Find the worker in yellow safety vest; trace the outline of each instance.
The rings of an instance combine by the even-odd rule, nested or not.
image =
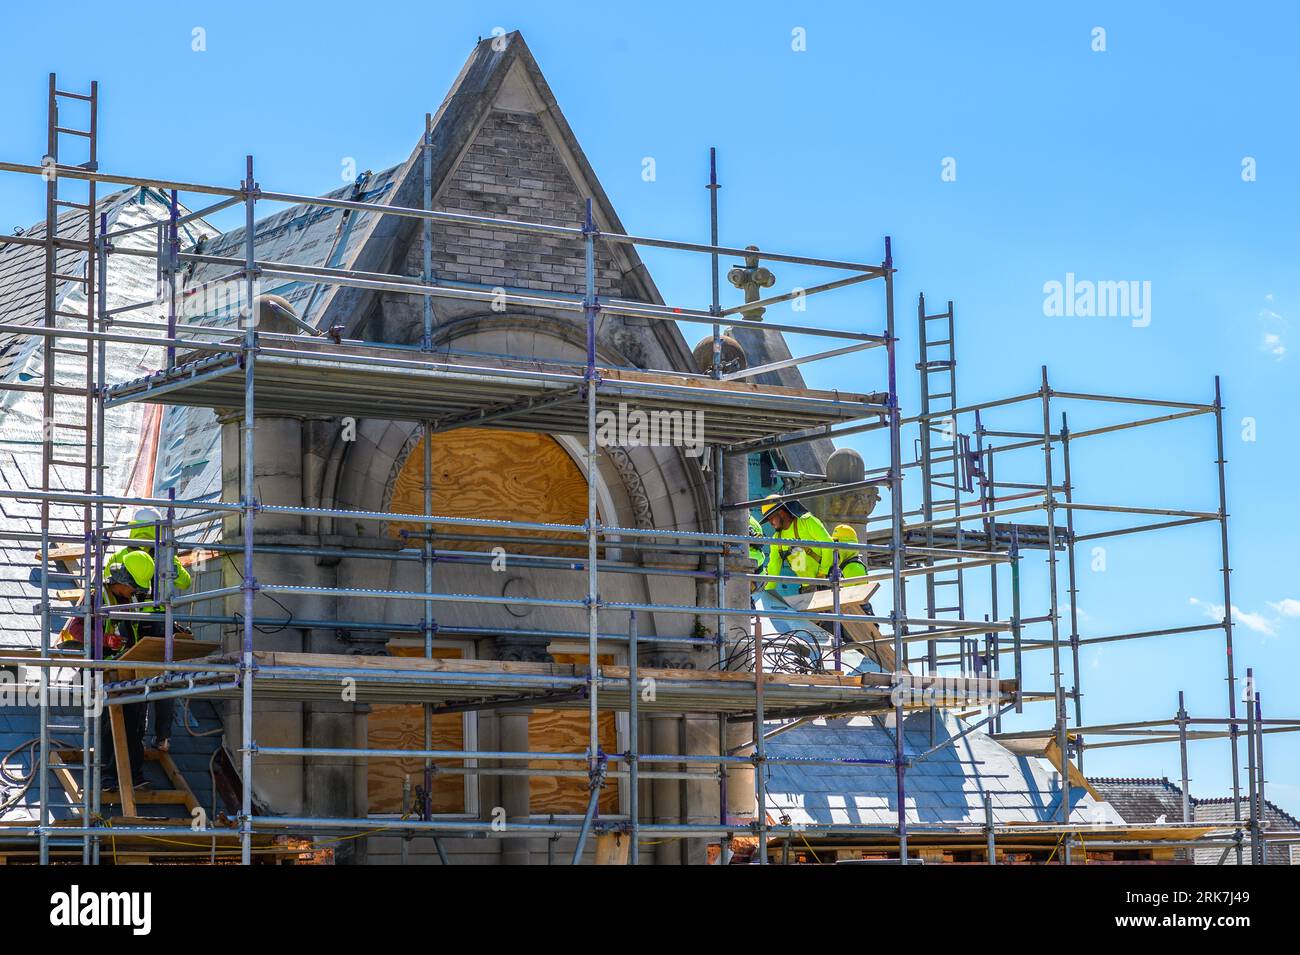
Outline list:
[[[129,783],[122,781],[118,771],[110,715],[106,712],[101,720],[100,742],[103,790],[117,790],[121,784],[137,789],[145,787],[143,738],[148,704],[140,702],[120,706],[127,751]],[[153,558],[142,549],[128,549],[120,553],[122,558],[109,564],[105,577],[104,590],[106,607],[141,603],[149,599],[155,571]],[[137,621],[107,618],[104,628],[104,655],[106,659],[114,658],[129,649],[139,639],[141,624]]]
[[[856,550],[838,550],[840,575],[841,579],[863,577],[867,575],[867,569],[862,559],[861,552]],[[856,531],[850,524],[839,524],[833,530],[831,536],[834,543],[843,543],[858,544],[859,540]]]
[[[757,565],[763,566],[766,562],[768,549],[765,535],[762,526],[751,513],[749,517],[749,535],[752,540],[748,550],[749,559]]]
[[[122,562],[127,554],[142,551],[152,556],[155,540],[155,528],[159,520],[158,514],[150,509],[142,509],[136,513],[132,521],[129,536],[132,543],[114,553],[109,559],[109,565]],[[174,587],[178,590],[187,590],[191,583],[191,575],[175,556],[173,556]],[[155,604],[147,609],[152,612],[162,612],[162,606]],[[161,599],[159,595],[154,595],[155,600]]]
[[[798,501],[780,501],[778,495],[770,495],[761,508],[762,514],[760,523],[770,524],[774,531],[766,572],[769,577],[781,576],[783,565],[788,566],[795,576],[801,578],[828,578],[833,562],[833,552],[830,547],[813,544],[779,544],[783,540],[820,541],[831,545],[832,539],[821,520],[811,513]],[[778,584],[777,580],[768,580],[764,589],[772,589]]]
[[[149,556],[151,565],[159,518],[157,512],[147,508],[136,512],[132,521],[129,537],[132,543],[118,551],[110,559],[110,564],[123,561],[131,554],[145,554]],[[154,747],[161,751],[168,751],[170,747],[169,739],[175,711],[175,699],[168,698],[152,703]],[[185,590],[190,587],[192,580],[190,574],[173,554],[173,589]],[[138,624],[137,636],[165,636],[163,622]],[[144,609],[148,612],[164,614],[165,608],[160,601],[164,594],[153,592],[152,570],[147,598],[156,601]],[[176,627],[181,631],[189,633],[184,627]]]

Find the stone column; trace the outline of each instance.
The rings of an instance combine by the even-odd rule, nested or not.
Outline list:
[[[658,824],[679,824],[683,819],[682,782],[672,779],[655,779],[652,786],[653,800],[653,821]],[[648,716],[653,752],[660,754],[680,754],[681,721],[678,716],[668,713],[653,713]],[[655,848],[655,864],[664,865],[684,864],[685,858],[681,840],[662,840]],[[666,772],[681,771],[681,764],[647,764],[648,768]]]

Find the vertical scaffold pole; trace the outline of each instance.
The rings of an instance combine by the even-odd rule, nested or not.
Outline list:
[[[891,500],[891,558],[893,601],[891,612],[896,667],[895,682],[902,680],[906,665],[905,656],[906,614],[904,570],[901,438],[901,420],[897,382],[897,348],[893,294],[892,242],[888,235],[885,240],[885,256],[882,264],[885,286],[890,458],[889,481]],[[897,820],[900,864],[906,865],[908,861],[905,777],[905,727],[904,692],[897,692],[895,703],[895,757]]]
[[[426,419],[422,424],[422,470],[423,508],[426,518],[432,513],[433,429],[432,422]],[[426,113],[422,148],[423,170],[423,207],[427,212],[433,209],[432,171],[432,114]],[[432,593],[434,566],[436,556],[433,545],[433,526],[424,525],[421,551],[424,593]],[[432,251],[432,220],[426,217],[422,223],[422,280],[425,285],[433,284]],[[434,766],[432,759],[426,758],[423,764],[423,797],[421,801],[421,819],[426,822],[431,821]],[[436,625],[433,600],[424,600],[422,624],[425,659],[431,659]],[[434,318],[432,296],[422,296],[423,322],[421,348],[426,353],[432,351]],[[427,751],[433,749],[432,706],[427,700],[422,706],[424,746]],[[434,835],[434,845],[441,861],[445,866],[449,860],[440,837]]]
[[[242,774],[240,836],[242,865],[251,865],[252,831],[253,747],[253,642],[256,583],[254,575],[254,524],[257,505],[255,498],[254,438],[255,426],[254,377],[257,342],[256,332],[257,316],[256,294],[257,280],[255,242],[255,206],[258,190],[254,177],[253,156],[246,156],[246,177],[243,185],[245,212],[245,293],[247,313],[242,355],[244,363],[244,411],[242,432],[243,576],[241,587],[243,606],[241,668],[241,769]]]
[[[589,772],[594,783],[600,766],[598,678],[598,627],[599,623],[597,485],[598,478],[596,433],[598,376],[596,366],[596,322],[599,309],[595,267],[595,229],[592,199],[587,198],[584,225],[584,255],[585,277],[584,311],[586,323],[586,367],[585,372],[587,411],[587,512],[588,590],[586,600],[588,616],[588,667],[587,684],[589,696]]]
[[[1265,793],[1264,734],[1265,732],[1260,694],[1256,691],[1253,702],[1256,730],[1256,753],[1257,795],[1256,827],[1261,829],[1267,826],[1267,803]],[[1258,864],[1262,865],[1267,864],[1267,843],[1261,830],[1258,841]]]
[[[87,339],[85,346],[84,450],[83,490],[89,493],[95,488],[96,465],[103,439],[95,418],[98,349]],[[95,332],[97,315],[101,312],[101,296],[107,285],[96,243],[97,181],[87,180],[86,213],[87,244],[86,331]],[[86,781],[92,779],[91,754],[93,746],[92,717],[96,675],[92,670],[80,673],[83,694],[82,733],[82,800],[83,818],[92,819],[92,795]],[[82,511],[84,559],[83,620],[83,657],[90,656],[95,594],[91,584],[94,573],[91,562],[94,538],[93,507],[85,504]],[[87,168],[97,171],[98,103],[98,82],[93,80],[90,85],[89,118],[89,152]],[[82,864],[92,862],[93,846],[91,837],[87,834],[82,841]],[[87,700],[91,701],[90,708],[83,708]]]
[[[1233,795],[1233,817],[1235,822],[1241,822],[1241,800],[1240,767],[1238,746],[1240,729],[1237,720],[1237,705],[1235,683],[1235,666],[1233,652],[1233,614],[1232,610],[1226,498],[1226,463],[1223,424],[1223,408],[1220,376],[1215,376],[1215,398],[1214,402],[1217,449],[1216,463],[1218,476],[1222,582],[1226,664],[1227,668],[1229,731]],[[1236,863],[1243,864],[1243,851],[1239,841],[1236,847]]]
[[[1188,740],[1187,734],[1188,716],[1185,707],[1184,693],[1180,690],[1178,694],[1178,707],[1177,720],[1179,735],[1180,761],[1180,778],[1182,794],[1182,822],[1191,823],[1191,803],[1189,791]]]
[[[639,726],[638,627],[636,611],[630,611],[629,616],[628,686],[629,696],[628,764],[630,830],[629,864],[635,866],[639,864],[640,814],[639,791]]]
[[[1070,615],[1070,646],[1072,658],[1073,675],[1074,714],[1076,726],[1083,726],[1079,634],[1077,570],[1074,536],[1073,508],[1066,508],[1066,530],[1068,595]],[[1062,412],[1061,441],[1062,447],[1064,496],[1067,504],[1073,503],[1069,428],[1067,415]],[[1082,772],[1082,749],[1078,758]]]
[[[766,798],[765,763],[766,751],[764,727],[765,717],[765,695],[764,654],[762,618],[756,615],[753,619],[753,634],[755,661],[755,704],[754,727],[755,752],[754,757],[755,820],[758,838],[758,864],[768,865],[768,833],[765,808]]]
[[[725,495],[725,452],[720,444],[713,447],[715,471],[714,488],[717,533],[725,533],[725,520],[723,506]],[[719,225],[717,192],[720,187],[717,178],[717,150],[710,147],[710,179],[707,187],[710,194],[710,242],[716,248],[719,240]],[[729,554],[729,545],[723,544],[716,563],[718,607],[725,607],[727,573],[726,564]],[[711,313],[716,316],[720,313],[720,266],[718,253],[711,253]],[[728,781],[725,764],[719,764],[719,824],[727,825],[729,804]],[[715,622],[719,671],[725,670],[727,661],[726,631],[726,617],[719,613]],[[716,379],[721,377],[721,323],[713,322],[712,376]],[[728,724],[724,713],[718,716],[719,755],[726,756],[728,752],[727,730]],[[720,837],[720,864],[729,864],[731,856],[731,843],[730,834]]]
[[[710,192],[710,233],[711,245],[716,248],[719,242],[717,192],[720,187],[717,178],[716,147],[710,147],[710,180],[707,187]],[[719,257],[717,252],[711,253],[712,312],[716,317],[720,311],[720,286]],[[716,379],[721,379],[721,324],[715,321],[712,326],[712,376]]]
[[[89,607],[85,632],[85,655],[92,659],[102,659],[104,619],[100,612],[104,550],[104,505],[100,499],[94,507],[92,542],[87,551],[87,603]],[[96,352],[94,419],[93,432],[100,437],[96,446],[94,485],[95,493],[101,500],[105,491],[106,451],[104,439],[105,429],[105,402],[107,342],[101,336],[95,344]],[[111,246],[107,237],[107,213],[100,213],[97,251],[100,280],[97,294],[99,299],[98,330],[102,332],[108,329],[108,257]],[[98,744],[102,711],[101,707],[92,709],[89,738],[94,744],[93,760],[88,776],[92,780],[89,818],[100,818],[101,804],[102,753]],[[99,863],[100,841],[95,837],[91,849],[91,863]],[[102,693],[103,676],[93,677]]]
[[[1014,676],[1016,687],[1016,713],[1023,713],[1024,698],[1023,700],[1022,638],[1020,587],[1020,556],[1017,525],[1012,525],[1009,555],[1010,560],[1011,614],[1010,620],[1013,642],[1013,654]]]
[[[44,325],[47,330],[55,329],[56,294],[58,209],[57,205],[58,115],[55,73],[49,74],[48,130],[48,150],[45,160],[50,164],[46,181],[46,214],[44,300]],[[48,809],[49,725],[48,699],[49,667],[39,667],[39,749],[37,766],[39,809],[39,860],[41,865],[49,865],[48,827],[50,820]],[[42,491],[49,493],[53,454],[56,335],[47,334],[43,340],[41,459]],[[50,650],[49,632],[50,622],[48,562],[50,521],[50,501],[43,497],[40,506],[41,559],[40,564],[40,652],[42,657],[48,657]]]
[[[1259,729],[1255,716],[1255,707],[1253,697],[1253,669],[1248,668],[1246,680],[1247,690],[1245,702],[1246,716],[1247,758],[1249,813],[1248,817],[1251,864],[1258,864],[1259,850],[1259,809],[1257,779],[1258,772],[1256,757],[1257,751],[1255,737]]]
[[[1067,739],[1064,691],[1062,680],[1059,613],[1055,522],[1056,506],[1053,478],[1050,403],[1051,394],[1046,366],[1041,367],[1041,391],[1044,467],[1045,504],[1047,529],[1049,610],[1052,638],[1053,664],[1053,695],[1055,710],[1055,732],[1060,759],[1061,790],[1060,823],[1067,826],[1070,812],[1069,752]],[[1069,865],[1071,860],[1070,842],[1067,837],[1063,842],[1062,863]]]

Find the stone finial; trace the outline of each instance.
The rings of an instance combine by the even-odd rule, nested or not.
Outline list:
[[[775,283],[775,276],[768,268],[759,265],[759,258],[754,255],[746,255],[745,266],[735,266],[729,270],[727,278],[732,285],[743,290],[746,303],[757,302],[760,297],[760,289],[771,288]],[[757,321],[761,320],[765,311],[763,307],[742,310],[745,320]],[[749,245],[746,250],[758,251],[758,246]]]

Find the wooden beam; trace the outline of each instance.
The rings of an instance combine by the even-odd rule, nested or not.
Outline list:
[[[120,801],[124,815],[136,816],[136,803],[132,775],[133,769],[130,764],[126,734],[121,706],[111,705],[108,707],[115,757],[115,769],[118,779],[119,800],[108,800],[109,793],[104,793],[104,801]]]

